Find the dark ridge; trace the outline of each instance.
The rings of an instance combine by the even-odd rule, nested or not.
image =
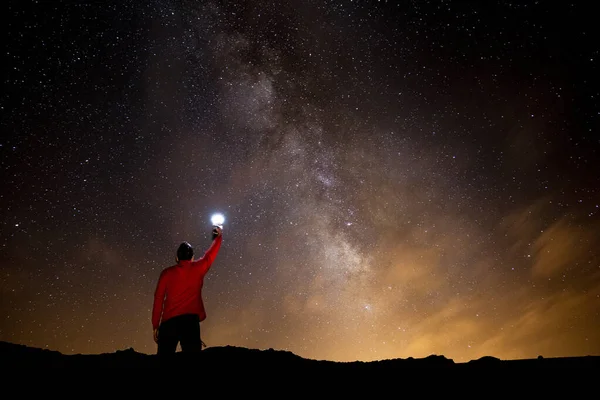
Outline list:
[[[160,358],[156,355],[140,353],[131,348],[110,353],[65,355],[59,352],[0,341],[0,368],[69,368],[74,369],[97,368],[143,368],[178,367],[195,368],[210,367],[210,371],[216,373],[227,372],[227,374],[244,373],[261,371],[273,373],[290,370],[317,375],[336,373],[358,373],[363,379],[402,371],[430,369],[441,371],[486,370],[487,369],[534,370],[565,367],[596,368],[600,367],[600,356],[591,356],[548,358],[540,356],[536,359],[504,360],[489,356],[463,363],[457,363],[441,355],[433,355],[423,358],[391,359],[367,362],[359,361],[345,362],[305,359],[291,352],[271,349],[262,350],[231,346],[217,347],[210,347],[197,354],[187,354],[179,352],[169,357]]]

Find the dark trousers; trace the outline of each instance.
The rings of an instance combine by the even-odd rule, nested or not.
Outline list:
[[[200,323],[198,315],[192,314],[184,314],[172,318],[160,324],[158,332],[158,355],[173,354],[176,352],[177,344],[180,343],[182,352],[200,352],[202,348],[201,346]]]

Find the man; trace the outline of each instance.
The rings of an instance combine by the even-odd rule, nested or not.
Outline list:
[[[200,333],[200,322],[207,318],[202,297],[202,289],[204,277],[210,268],[218,253],[222,242],[222,227],[216,225],[213,230],[213,241],[210,247],[201,259],[195,260],[192,246],[184,241],[177,250],[177,264],[162,270],[155,292],[152,316],[154,339],[158,346],[157,353],[162,354],[176,353],[177,344],[180,343],[183,352],[196,352],[201,350],[202,344]]]

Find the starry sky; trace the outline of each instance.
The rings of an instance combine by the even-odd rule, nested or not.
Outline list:
[[[340,361],[417,357],[440,354],[460,362],[488,355],[505,359],[600,354],[600,143],[599,139],[600,99],[598,28],[591,6],[580,2],[524,1],[246,1],[134,0],[122,2],[8,1],[4,32],[0,154],[0,340],[57,350],[67,354],[112,352],[128,348],[153,355],[151,312],[154,291],[161,270],[173,264],[178,243],[189,240],[199,256],[210,246],[211,214],[221,211],[225,216],[223,247],[205,280],[203,295],[208,316],[201,326],[206,345],[286,350],[307,358]]]

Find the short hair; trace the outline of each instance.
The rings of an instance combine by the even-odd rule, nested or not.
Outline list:
[[[186,242],[182,242],[184,243],[181,243],[177,251],[177,256],[178,260],[191,260],[194,254],[193,249],[193,248],[190,243]]]

